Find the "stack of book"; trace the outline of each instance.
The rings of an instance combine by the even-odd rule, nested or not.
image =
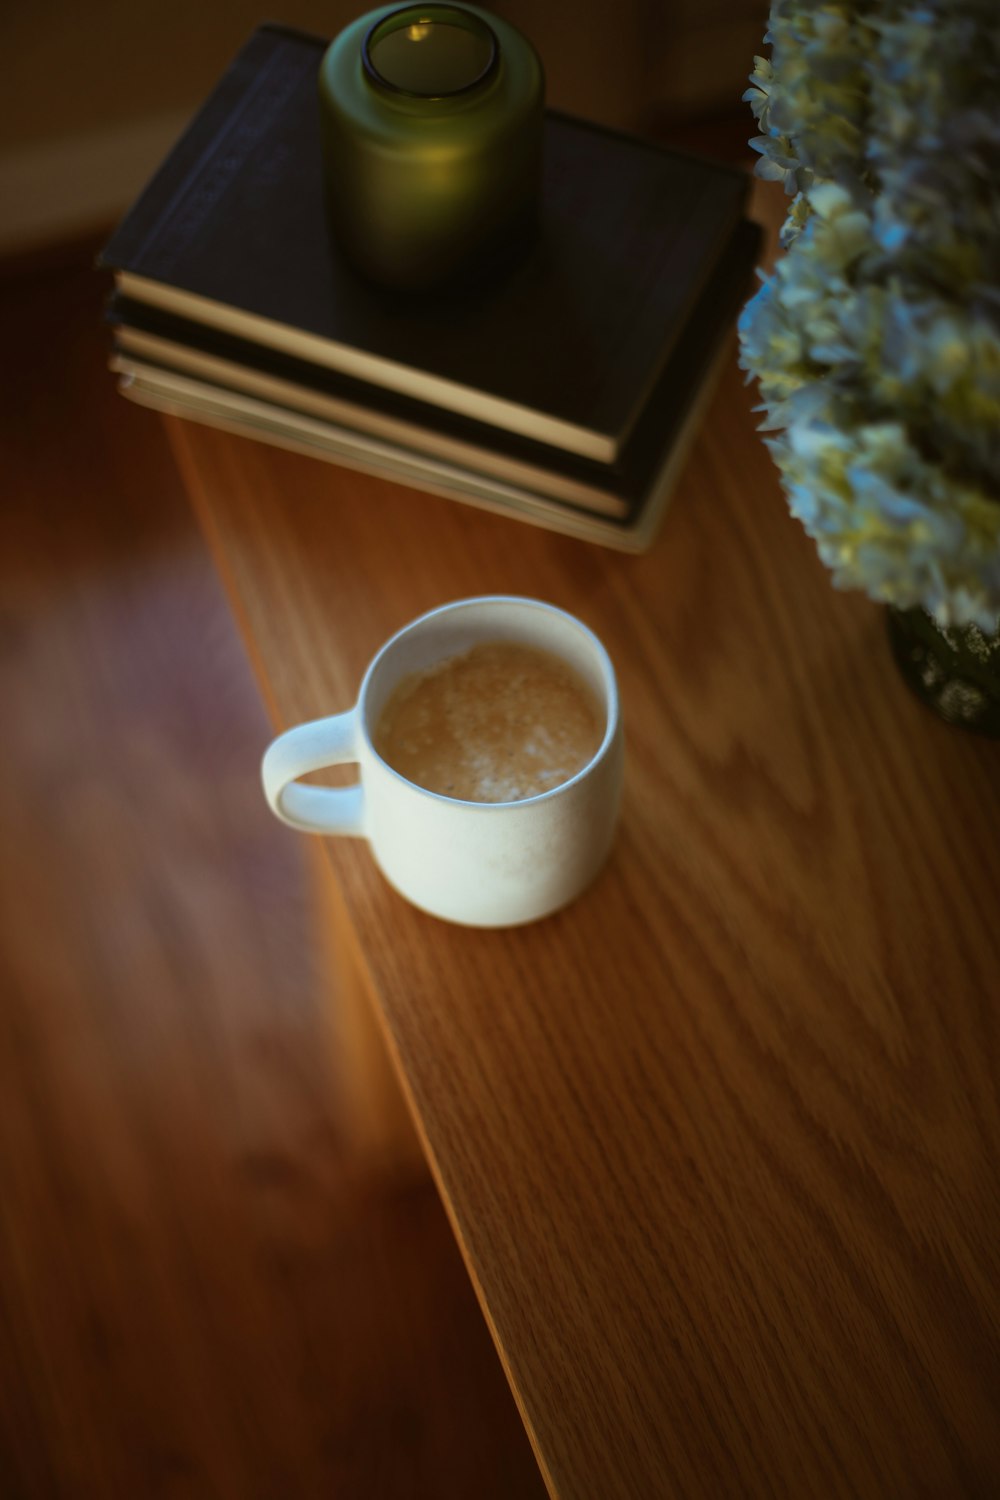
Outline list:
[[[100,259],[116,276],[109,311],[114,331],[113,365],[124,393],[139,402],[623,549],[641,551],[652,539],[749,286],[759,238],[745,217],[746,175],[550,111],[546,118],[544,179],[537,236],[526,254],[487,283],[429,295],[385,291],[364,281],[342,259],[326,223],[316,81],[325,41],[285,27],[265,24],[253,34],[118,229]]]

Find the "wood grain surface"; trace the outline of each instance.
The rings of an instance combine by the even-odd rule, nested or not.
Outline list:
[[[158,420],[123,403],[106,371],[107,340],[92,244],[80,258],[0,279],[0,313],[10,382],[0,413],[0,717],[0,1497],[12,1500],[459,1500],[541,1496],[545,1491],[436,1193],[427,1176],[370,1171],[371,1130],[357,1148],[353,1079],[344,1077],[343,1031],[365,1021],[332,980],[304,844],[286,838],[260,800],[258,744],[269,732],[253,681]]]
[[[1000,747],[944,726],[906,692],[890,660],[879,610],[861,597],[837,594],[784,503],[751,414],[752,397],[734,366],[726,372],[657,543],[645,557],[629,558],[196,426],[169,422],[170,438],[250,648],[276,727],[347,708],[373,650],[405,621],[446,600],[495,591],[539,596],[577,613],[603,637],[618,670],[628,742],[624,811],[611,865],[572,908],[532,927],[506,932],[463,931],[419,914],[385,885],[360,841],[326,845],[414,1114],[547,1483],[558,1500],[650,1500],[662,1496],[988,1496],[1000,1490],[1000,1300],[998,1134]]]

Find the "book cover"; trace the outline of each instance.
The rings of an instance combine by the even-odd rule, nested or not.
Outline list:
[[[267,25],[254,33],[112,238],[101,258],[129,299],[598,462],[611,462],[620,453],[673,346],[743,212],[746,175],[555,113],[547,113],[540,232],[529,254],[475,295],[449,297],[385,292],[367,284],[343,261],[330,237],[324,209],[316,78],[326,42],[291,29]]]
[[[555,449],[536,451],[536,465],[505,468],[488,460],[503,455],[504,434],[498,434],[493,452],[466,447],[464,458],[431,427],[417,429],[426,440],[417,448],[391,425],[353,426],[343,420],[321,419],[307,402],[289,405],[286,381],[282,386],[285,402],[266,399],[252,383],[228,384],[210,378],[196,360],[186,368],[142,355],[145,334],[123,323],[118,330],[119,352],[112,361],[125,396],[156,409],[357,468],[602,544],[630,551],[642,551],[652,541],[694,432],[710,397],[722,358],[730,348],[734,315],[746,292],[759,244],[759,231],[747,224],[736,235],[724,261],[730,274],[718,279],[684,332],[631,441],[631,472],[619,462],[593,477],[602,487],[574,498],[566,489],[565,470],[602,468]],[[379,416],[378,399],[361,414]],[[183,364],[184,344],[171,346]],[[133,348],[126,348],[130,331],[138,335]],[[317,394],[312,387],[298,387],[300,395]]]
[[[115,299],[109,311],[117,350],[150,381],[156,368],[240,393],[356,433],[542,494],[574,506],[621,519],[632,517],[645,502],[668,458],[678,428],[720,340],[725,336],[748,290],[760,240],[756,226],[740,224],[655,384],[626,445],[613,464],[601,464],[357,381],[123,299]]]

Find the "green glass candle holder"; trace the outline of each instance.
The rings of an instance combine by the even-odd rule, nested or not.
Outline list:
[[[323,158],[330,223],[338,244],[360,273],[381,284],[401,288],[434,288],[479,274],[495,266],[531,233],[540,192],[545,78],[535,49],[514,27],[474,6],[441,5],[383,7],[360,18],[340,33],[325,53],[319,75]]]

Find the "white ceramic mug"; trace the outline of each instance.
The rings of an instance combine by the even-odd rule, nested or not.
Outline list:
[[[595,877],[609,852],[621,796],[623,744],[616,680],[609,656],[597,637],[575,617],[542,601],[508,596],[490,596],[450,602],[404,627],[381,648],[367,668],[354,709],[293,728],[274,740],[264,756],[262,771],[265,794],[274,814],[293,827],[310,833],[367,837],[384,876],[402,895],[430,914],[459,923],[487,927],[515,925],[537,919],[572,901]],[[560,657],[580,674],[604,709],[605,727],[601,745],[587,764],[568,781],[539,795],[504,803],[462,801],[423,789],[392,769],[373,748],[372,731],[390,694],[403,677],[424,670],[480,642],[511,641],[539,647]],[[346,789],[302,785],[298,777],[345,761],[358,764],[361,780]]]

